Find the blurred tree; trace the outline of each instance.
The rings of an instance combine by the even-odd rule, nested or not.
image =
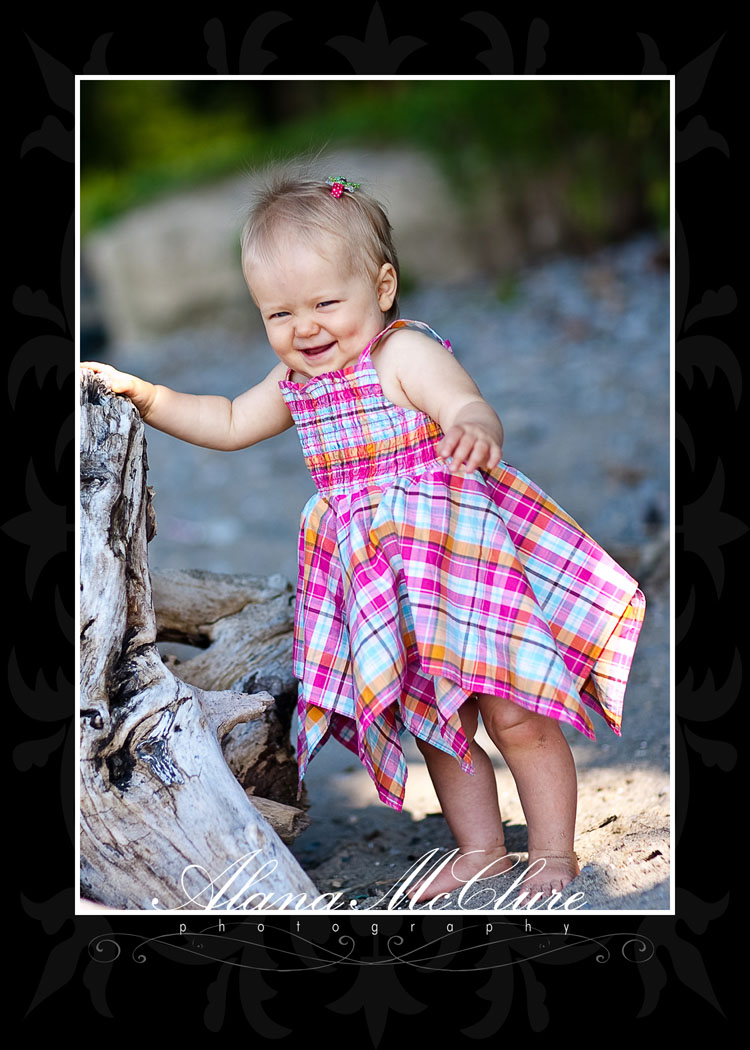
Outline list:
[[[328,146],[409,144],[430,151],[466,201],[472,197],[474,179],[488,173],[519,176],[552,166],[567,166],[570,173],[570,209],[592,233],[608,219],[602,193],[621,192],[638,204],[629,209],[667,225],[669,206],[669,82],[640,80],[358,80],[215,80],[109,80],[81,82],[82,222],[90,225],[171,185],[239,170],[274,157]]]

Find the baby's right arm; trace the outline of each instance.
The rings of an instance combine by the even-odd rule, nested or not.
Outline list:
[[[188,442],[205,447],[228,451],[244,448],[289,429],[294,423],[277,383],[286,377],[287,368],[281,362],[259,383],[231,401],[225,397],[179,393],[165,386],[153,384],[104,364],[83,361],[80,366],[99,373],[108,379],[113,392],[123,394],[130,398],[144,420],[155,428]]]

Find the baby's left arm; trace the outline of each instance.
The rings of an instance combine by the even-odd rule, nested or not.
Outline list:
[[[382,365],[391,367],[407,399],[416,407],[438,422],[445,435],[436,450],[441,458],[451,457],[450,471],[454,473],[493,468],[501,461],[504,436],[502,424],[496,413],[482,396],[475,382],[447,349],[426,334],[412,329],[396,330],[382,345]]]

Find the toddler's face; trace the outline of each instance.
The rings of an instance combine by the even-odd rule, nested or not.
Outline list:
[[[245,276],[252,295],[261,313],[269,341],[277,356],[293,371],[308,378],[355,364],[364,347],[384,328],[384,313],[391,308],[396,292],[396,277],[392,265],[384,264],[376,281],[350,271],[342,259],[343,252],[334,237],[322,244],[320,252],[293,240],[279,254],[282,260],[265,264],[249,262],[245,268]]]

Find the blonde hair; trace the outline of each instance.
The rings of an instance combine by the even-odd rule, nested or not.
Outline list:
[[[321,237],[333,236],[339,239],[350,272],[357,272],[375,281],[383,264],[391,263],[399,279],[399,265],[392,239],[392,228],[383,207],[372,197],[361,189],[343,192],[340,198],[333,197],[326,179],[284,169],[268,176],[255,192],[251,209],[240,235],[242,267],[245,274],[248,260],[266,263],[276,259],[281,235],[290,233],[299,238],[310,248],[319,249]],[[399,316],[398,289],[390,310],[385,315],[385,323],[389,324]]]

